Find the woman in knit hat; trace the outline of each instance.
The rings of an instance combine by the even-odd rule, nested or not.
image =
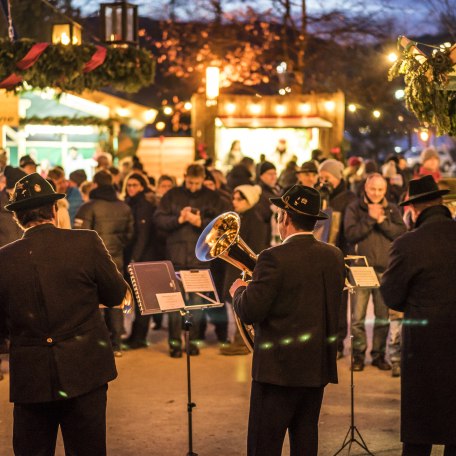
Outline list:
[[[253,251],[258,254],[270,245],[265,245],[266,233],[266,227],[261,218],[258,211],[258,205],[262,192],[261,187],[257,185],[240,185],[234,189],[232,202],[234,209],[240,216],[241,222],[239,235]],[[237,328],[232,343],[226,346],[221,346],[220,353],[224,355],[239,355],[251,353],[245,345]],[[228,290],[233,281],[240,276],[239,270],[228,263],[225,278],[224,294],[225,300],[231,301]]]
[[[426,147],[421,153],[420,157],[421,165],[417,174],[414,178],[419,178],[427,175],[431,175],[437,183],[441,180],[440,165],[440,159],[439,155],[437,151],[434,147]]]

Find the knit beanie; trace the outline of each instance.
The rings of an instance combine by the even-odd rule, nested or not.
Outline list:
[[[343,177],[343,172],[344,168],[343,164],[339,161],[334,159],[328,159],[321,163],[319,167],[319,171],[325,171],[331,174],[337,179],[342,179]]]
[[[260,164],[259,173],[260,176],[266,172],[272,169],[272,170],[276,170],[276,168],[274,164],[270,162],[266,161]]]
[[[439,155],[437,151],[434,147],[427,147],[422,151],[420,156],[421,164],[422,164],[433,157],[435,157],[439,159]]]
[[[4,170],[4,174],[6,178],[6,188],[8,189],[12,189],[16,186],[15,185],[21,178],[26,176],[27,175],[24,171],[19,168],[17,168],[10,166],[6,166]]]
[[[240,186],[235,187],[234,192],[238,191],[239,192],[243,195],[251,207],[255,205],[259,202],[262,191],[261,187],[258,185],[240,185]]]

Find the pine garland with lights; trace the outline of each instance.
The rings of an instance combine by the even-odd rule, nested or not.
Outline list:
[[[0,38],[0,81],[13,74],[22,77],[23,81],[6,89],[12,91],[19,91],[24,89],[24,82],[34,88],[44,89],[49,87],[80,93],[85,90],[98,90],[105,87],[109,87],[124,92],[134,92],[153,83],[155,63],[151,53],[144,49],[133,47],[107,47],[106,57],[103,63],[92,71],[84,72],[84,67],[98,49],[94,44],[68,45],[57,44],[48,46],[33,65],[24,70],[19,69],[16,65],[36,43],[29,39],[22,39],[12,42],[5,38]]]
[[[105,127],[109,129],[113,128],[114,122],[117,120],[112,118],[106,119],[102,119],[97,117],[91,116],[78,117],[60,116],[51,116],[45,117],[31,116],[33,117],[21,118],[19,122],[20,125],[42,125],[65,126],[90,126]]]
[[[389,70],[389,81],[403,74],[405,85],[405,97],[406,107],[416,116],[418,120],[426,126],[435,126],[439,135],[446,134],[456,137],[456,91],[447,89],[451,78],[450,73],[454,72],[454,63],[450,57],[452,48],[442,46],[429,57],[422,55],[417,60],[417,51],[410,49],[418,43],[409,42],[398,59]]]

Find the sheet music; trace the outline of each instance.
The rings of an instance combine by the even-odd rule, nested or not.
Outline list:
[[[372,267],[350,267],[356,286],[370,288],[375,288],[380,286],[376,273]]]
[[[185,305],[181,292],[175,292],[171,293],[156,293],[157,300],[162,311],[175,310],[184,309]]]
[[[210,272],[207,268],[202,270],[189,270],[180,271],[180,275],[184,288],[186,292],[214,292],[214,286],[211,277]]]

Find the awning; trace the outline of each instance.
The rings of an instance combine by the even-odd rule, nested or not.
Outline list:
[[[228,128],[331,128],[334,124],[320,117],[304,117],[299,117],[220,117],[216,118],[216,124]]]

